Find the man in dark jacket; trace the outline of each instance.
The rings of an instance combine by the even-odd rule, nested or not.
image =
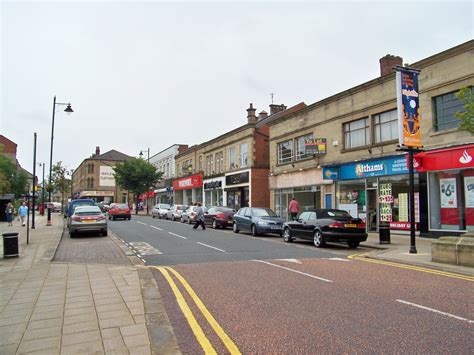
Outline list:
[[[196,211],[197,215],[196,214],[195,224],[193,227],[193,229],[197,229],[199,225],[201,225],[203,230],[207,229],[206,228],[205,225],[205,221],[204,212],[200,202],[198,202],[197,205],[198,207]]]

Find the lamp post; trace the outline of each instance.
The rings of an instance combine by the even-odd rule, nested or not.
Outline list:
[[[54,96],[53,104],[52,121],[51,137],[50,158],[50,169],[49,173],[48,194],[48,203],[47,222],[47,226],[51,226],[51,207],[50,209],[52,191],[51,187],[52,183],[52,166],[53,152],[54,130],[55,111],[56,105],[66,106],[65,112],[69,114],[73,112],[74,112],[71,107],[70,103],[62,103],[56,102],[56,96]]]
[[[43,208],[39,210],[43,212],[42,213],[40,212],[41,215],[44,216],[45,200],[45,162],[37,164],[41,167],[42,165],[42,171],[43,169],[42,176],[42,197],[41,202],[43,206]]]
[[[32,203],[32,222],[31,229],[35,229],[35,212],[36,192],[36,152],[37,138],[37,134],[35,131],[34,136],[34,141],[33,162],[33,187],[32,192],[33,190]]]
[[[146,207],[146,213],[148,216],[149,212],[148,197],[148,192],[147,190]],[[150,154],[150,148],[147,148],[146,153],[147,151],[147,161],[149,164]],[[140,151],[139,155],[142,159],[144,150],[140,150]],[[138,205],[137,208],[138,210]]]

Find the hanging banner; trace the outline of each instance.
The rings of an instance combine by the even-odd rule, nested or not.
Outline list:
[[[397,99],[398,120],[399,128],[399,145],[407,147],[421,147],[421,136],[420,123],[419,100],[418,79],[419,71],[414,69],[405,68],[401,67],[397,67],[396,77]]]

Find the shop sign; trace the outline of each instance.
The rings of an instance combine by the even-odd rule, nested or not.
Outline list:
[[[311,138],[309,139],[305,139],[304,146],[305,144],[305,153],[311,155],[318,155],[325,154],[327,153],[326,148],[327,144],[326,143],[326,138]]]
[[[187,177],[176,180],[173,181],[173,189],[176,190],[183,190],[197,188],[202,187],[202,176],[200,175],[195,175]]]
[[[397,104],[399,131],[399,142],[400,146],[411,147],[421,147],[420,113],[419,108],[419,100],[418,79],[419,71],[408,68],[398,68],[396,74],[397,100]]]
[[[457,199],[456,182],[456,178],[446,178],[444,179],[440,179],[440,190],[441,204],[441,208],[457,208]]]
[[[414,166],[418,172],[435,171],[454,169],[473,168],[474,166],[474,144],[466,146],[433,151],[424,152],[414,155]]]
[[[226,185],[235,185],[239,184],[248,183],[249,181],[249,173],[248,171],[246,172],[240,173],[226,176]]]
[[[340,167],[323,168],[323,175],[324,179],[336,179],[347,180],[361,178],[402,174],[408,174],[409,170],[408,170],[405,156],[399,156],[378,160],[367,161],[350,164],[341,165]]]
[[[401,230],[410,230],[411,223],[409,222],[390,222],[390,229]],[[419,224],[417,223],[415,223],[415,230],[418,230],[419,228]]]
[[[100,166],[99,181],[99,186],[107,186],[114,187],[115,185],[115,180],[113,167],[109,166]]]
[[[323,167],[323,180],[337,180],[339,175],[339,167]]]
[[[149,191],[148,193],[147,191],[147,195],[150,199],[150,197],[154,197],[155,193],[153,191]]]
[[[379,197],[380,207],[380,221],[387,222],[392,222],[392,208],[391,204],[394,201],[392,193],[392,183],[385,183],[380,185]]]
[[[213,181],[205,183],[204,184],[204,188],[205,190],[214,189],[221,189],[222,187],[222,181]]]

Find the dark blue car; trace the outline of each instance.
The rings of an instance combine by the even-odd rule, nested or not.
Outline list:
[[[284,220],[278,216],[275,212],[268,208],[246,207],[247,208],[242,208],[233,216],[233,229],[234,233],[239,233],[240,230],[245,231],[249,231],[254,237],[261,233],[277,234],[281,235]]]

